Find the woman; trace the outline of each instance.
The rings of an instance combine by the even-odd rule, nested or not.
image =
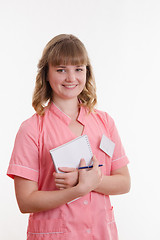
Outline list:
[[[117,240],[118,236],[113,213],[113,209],[110,202],[109,195],[114,195],[126,193],[130,190],[130,178],[127,166],[128,160],[126,156],[113,120],[107,113],[94,109],[97,102],[95,83],[91,66],[86,49],[81,41],[73,35],[61,34],[52,39],[46,46],[38,65],[38,71],[32,104],[36,112],[32,117],[23,122],[17,134],[14,147],[7,174],[14,179],[16,196],[21,213],[30,213],[27,235],[27,240],[72,239],[95,239],[104,240],[108,239]],[[88,171],[84,169],[79,170],[65,167],[59,169],[63,173],[56,173],[49,151],[84,134],[88,136],[92,149],[94,155],[93,160],[93,168]],[[101,150],[99,146],[103,135],[105,135],[109,141],[115,144],[114,153],[109,155],[107,152]],[[85,166],[85,160],[81,158],[80,166]],[[98,164],[103,164],[103,167],[99,168]]]

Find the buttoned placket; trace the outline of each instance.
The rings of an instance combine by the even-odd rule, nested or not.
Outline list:
[[[90,235],[92,232],[92,220],[91,211],[92,213],[91,204],[91,193],[87,194],[85,197],[84,195],[82,202],[83,200],[83,209],[86,213],[87,219],[88,220],[84,219],[86,222],[86,228],[84,229],[86,233],[86,234]]]
[[[85,211],[87,217],[83,219],[85,227],[85,229],[83,229],[88,236],[88,238],[90,234],[91,236],[92,230],[92,219],[91,214],[90,214],[92,210],[90,209],[91,207],[91,193],[90,193],[85,196],[81,198],[78,198],[68,203],[71,206],[76,201],[81,201],[81,203],[83,206],[83,211]],[[69,126],[70,122],[71,122],[71,118],[67,115],[53,103],[52,109],[56,115],[56,116],[62,120]],[[82,135],[87,134],[86,131],[85,124],[86,126],[86,119],[87,113],[85,108],[84,107],[80,107],[80,111],[78,117],[77,116],[77,121],[84,126],[84,128],[82,134]],[[69,131],[74,135],[71,130]],[[88,211],[88,215],[87,213]],[[89,237],[88,239],[90,239]]]

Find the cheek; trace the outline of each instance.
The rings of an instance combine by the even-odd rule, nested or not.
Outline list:
[[[58,85],[61,81],[61,79],[60,79],[56,76],[52,76],[50,77],[49,78],[49,82],[52,87],[53,85],[53,87]]]
[[[60,83],[62,79],[60,78],[63,78],[59,76],[55,73],[49,73],[48,76],[48,80],[51,86],[58,85],[58,83]]]
[[[81,82],[85,87],[86,81],[86,75],[83,75],[81,78]]]
[[[49,80],[49,83],[53,91],[56,91],[57,87],[57,85],[56,81],[53,81]]]

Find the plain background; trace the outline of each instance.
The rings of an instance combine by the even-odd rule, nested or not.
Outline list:
[[[98,108],[107,112],[114,118],[127,154],[130,161],[129,167],[132,179],[132,187],[129,194],[111,197],[115,212],[115,216],[119,233],[120,240],[144,240],[156,239],[160,236],[159,219],[160,206],[159,185],[160,181],[159,174],[160,159],[159,155],[160,117],[159,109],[160,97],[159,90],[160,70],[160,2],[153,0],[120,0],[83,0],[79,1],[73,0],[63,0],[59,1],[49,0],[0,0],[0,100],[1,104],[0,133],[0,188],[1,194],[0,203],[0,239],[7,240],[26,239],[26,232],[28,215],[24,215],[19,212],[15,197],[13,181],[6,176],[7,169],[13,147],[15,137],[21,122],[31,116],[34,112],[31,106],[31,101],[37,69],[37,64],[46,43],[54,36],[61,33],[71,33],[80,38],[87,48],[94,70],[97,86]]]

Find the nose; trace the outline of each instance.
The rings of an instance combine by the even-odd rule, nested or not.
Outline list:
[[[72,71],[70,71],[67,73],[66,80],[68,82],[74,82],[76,78],[75,75],[76,74]]]

